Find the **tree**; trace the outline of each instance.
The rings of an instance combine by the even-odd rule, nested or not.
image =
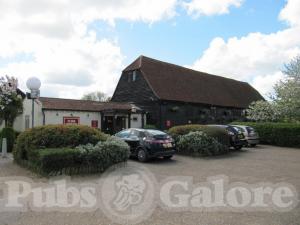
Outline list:
[[[85,94],[82,98],[82,100],[99,101],[100,102],[107,102],[111,100],[111,97],[108,97],[105,93],[101,92],[97,91],[99,92],[91,92],[87,94]]]
[[[265,101],[260,101],[252,103],[247,110],[247,118],[251,120],[258,121],[282,121],[295,122],[300,121],[300,55],[290,61],[290,63],[286,64],[284,69],[282,72],[284,73],[285,77],[274,86],[274,95],[270,97],[273,100],[269,102]]]
[[[5,121],[5,127],[12,127],[15,120],[18,115],[22,114],[23,110],[23,101],[22,96],[18,94],[18,81],[16,78],[7,76],[5,77],[1,77],[0,80],[0,119]]]
[[[275,88],[275,95],[273,96],[273,100],[281,112],[283,116],[283,120],[292,121],[300,121],[300,55],[295,58],[288,64],[286,64],[283,73],[285,74],[285,78],[275,85],[274,90]]]
[[[279,111],[277,106],[274,102],[262,101],[255,101],[257,102],[253,102],[249,107],[246,112],[247,116],[248,119],[254,121],[267,122],[272,121],[270,122],[275,122],[280,120],[282,116],[280,111]]]

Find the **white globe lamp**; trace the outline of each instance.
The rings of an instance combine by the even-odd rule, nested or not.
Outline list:
[[[36,77],[31,77],[27,80],[26,84],[28,89],[31,90],[39,90],[41,86],[41,81]]]
[[[32,124],[32,129],[34,126],[34,105],[35,99],[39,98],[40,92],[39,90],[41,86],[41,82],[38,78],[34,77],[30,77],[27,81],[26,84],[27,88],[31,91],[30,96],[30,97],[32,100],[32,120],[31,118]]]

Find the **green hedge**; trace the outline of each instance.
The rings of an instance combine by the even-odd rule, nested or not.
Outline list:
[[[50,148],[73,148],[79,145],[88,143],[95,144],[99,142],[107,139],[108,135],[105,134],[93,128],[87,126],[79,125],[49,125],[45,126],[37,127],[25,131],[20,134],[17,139],[16,146],[13,152],[15,161],[18,162],[26,161],[31,152],[37,149]]]
[[[204,125],[194,124],[191,125],[187,125],[175,126],[169,129],[168,133],[174,138],[177,143],[178,141],[180,136],[183,135],[189,134],[190,132],[201,131],[214,138],[220,143],[225,146],[229,147],[230,145],[230,141],[227,131],[219,127],[212,127]]]
[[[177,150],[178,154],[188,155],[193,156],[210,156],[224,154],[229,152],[229,148],[221,144],[214,138],[201,131],[197,131],[195,132],[191,132],[187,134],[180,136],[177,145]]]
[[[7,128],[3,128],[0,135],[0,153],[2,149],[2,144],[3,138],[6,138],[7,140],[7,152],[12,152],[15,142],[15,131],[10,127],[5,127]]]
[[[51,176],[51,175],[66,174],[70,175],[74,174],[93,173],[103,172],[104,171],[111,166],[118,163],[126,162],[129,157],[130,153],[129,146],[125,142],[120,139],[112,137],[105,140],[107,141],[101,142],[101,141],[95,145],[90,144],[78,146],[77,148],[56,148],[38,149],[31,151],[29,157],[27,165],[29,168],[42,175]]]
[[[235,122],[231,124],[242,125],[244,125],[253,127],[258,133],[260,137],[260,142],[263,144],[267,144],[285,147],[300,147],[300,124],[290,123],[283,123],[261,122]]]

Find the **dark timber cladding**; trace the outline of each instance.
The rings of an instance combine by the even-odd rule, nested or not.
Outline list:
[[[234,119],[239,119],[243,118],[242,111],[249,106],[251,102],[264,99],[258,92],[247,83],[201,72],[149,58],[142,55],[125,69],[124,69],[121,77],[111,101],[122,102],[131,102],[136,104],[148,112],[147,117],[148,124],[152,123],[159,127],[164,129],[177,124],[196,123],[223,123],[228,122]]]

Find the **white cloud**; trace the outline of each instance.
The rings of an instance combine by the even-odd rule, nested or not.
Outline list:
[[[193,15],[194,17],[198,17],[202,15],[208,16],[215,15],[228,14],[229,12],[229,8],[232,7],[240,7],[243,1],[244,0],[196,0],[192,0],[189,2],[184,2],[183,5],[186,9],[189,15]]]
[[[285,6],[281,11],[279,15],[279,19],[287,21],[289,24],[293,26],[300,25],[300,1],[298,0],[289,0]]]
[[[229,77],[232,78],[249,82],[263,94],[265,95],[272,90],[272,87],[277,80],[282,76],[280,72],[284,63],[288,63],[291,59],[300,53],[300,25],[293,22],[293,25],[286,29],[273,33],[268,34],[256,33],[251,33],[241,38],[234,37],[230,38],[226,41],[219,37],[212,40],[208,49],[205,50],[203,54],[191,67],[195,69]],[[288,10],[290,2],[294,2],[296,0],[290,0],[282,11],[280,15],[284,14],[286,19],[290,21],[294,21],[295,17],[293,10]],[[298,6],[300,6],[300,1],[298,0]]]
[[[50,0],[9,0],[0,0],[0,31],[1,35],[0,50],[0,75],[8,74],[18,77],[22,88],[25,89],[26,79],[31,76],[38,76],[42,81],[43,85],[41,91],[44,96],[48,95],[63,97],[80,98],[83,93],[98,90],[111,94],[113,91],[122,70],[124,57],[117,42],[97,37],[93,30],[88,30],[88,24],[100,20],[113,24],[118,19],[130,21],[140,21],[151,23],[176,16],[175,8],[178,0],[153,0],[150,5],[148,0]],[[21,55],[30,55],[31,60],[22,60],[16,58]],[[1,58],[10,62],[1,65]]]

